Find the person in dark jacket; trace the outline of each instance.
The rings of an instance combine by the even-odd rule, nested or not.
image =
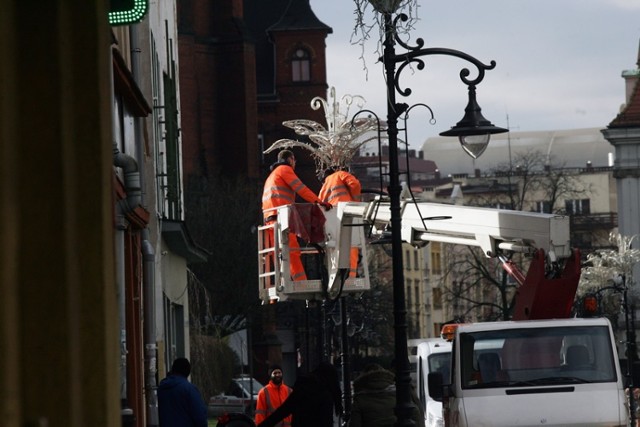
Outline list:
[[[377,364],[371,364],[366,366],[361,375],[354,380],[354,394],[349,427],[393,427],[396,423],[395,409],[396,399],[395,374]],[[424,417],[416,407],[413,419],[417,427],[424,427]],[[414,404],[420,404],[414,400]]]
[[[173,363],[168,376],[160,382],[157,393],[158,397],[159,423],[160,427],[208,427],[207,414],[207,408],[197,388],[186,379],[190,376],[191,366],[187,358],[177,358]]]
[[[333,427],[333,416],[342,414],[343,410],[340,385],[337,370],[333,365],[323,362],[308,375],[300,376],[295,383],[292,392],[279,408],[257,426],[260,427],[272,427],[288,415],[292,415],[292,427]]]

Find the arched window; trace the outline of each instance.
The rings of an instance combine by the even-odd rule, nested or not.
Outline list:
[[[291,63],[292,67],[292,78],[293,82],[305,82],[310,81],[310,55],[308,51],[302,48],[298,48],[294,51]]]

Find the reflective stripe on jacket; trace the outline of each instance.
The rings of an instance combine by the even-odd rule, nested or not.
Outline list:
[[[271,381],[259,391],[258,398],[256,405],[255,420],[256,426],[274,412],[287,398],[291,392],[291,388],[285,385],[284,383],[278,386],[274,384]],[[282,427],[291,427],[291,416],[284,418],[277,426]]]
[[[323,201],[335,205],[341,201],[352,201],[357,200],[361,193],[361,185],[358,179],[350,173],[345,171],[336,171],[325,179],[321,190],[318,197]]]
[[[290,165],[283,163],[277,165],[265,181],[262,199],[262,208],[265,219],[275,214],[275,208],[294,203],[297,194],[306,201],[310,203],[320,202],[320,199],[299,179]]]

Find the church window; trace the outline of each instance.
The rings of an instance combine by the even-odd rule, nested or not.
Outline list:
[[[297,48],[294,52],[291,63],[292,67],[292,80],[295,82],[306,82],[310,81],[310,55],[308,51],[302,48]]]

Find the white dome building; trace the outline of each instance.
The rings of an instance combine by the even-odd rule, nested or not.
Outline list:
[[[442,176],[462,174],[473,175],[478,168],[483,174],[499,165],[507,165],[520,154],[537,151],[549,156],[548,161],[551,165],[569,167],[585,167],[589,162],[592,167],[612,166],[614,149],[601,133],[601,128],[588,128],[582,129],[543,131],[515,132],[493,135],[485,152],[477,159],[473,159],[464,153],[457,138],[437,137],[428,138],[422,147],[425,159],[435,162]]]

